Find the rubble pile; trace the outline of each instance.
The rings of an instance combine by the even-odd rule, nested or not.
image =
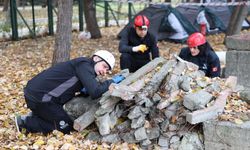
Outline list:
[[[147,148],[151,147],[165,149],[183,149],[189,147],[199,149],[203,149],[203,140],[197,124],[204,121],[217,118],[219,114],[223,112],[226,101],[233,91],[232,89],[236,87],[237,81],[235,77],[229,77],[228,79],[214,78],[213,79],[206,77],[202,71],[199,71],[196,65],[185,62],[178,61],[174,59],[170,60],[166,60],[162,58],[157,58],[152,61],[134,73],[128,76],[124,81],[117,85],[114,84],[112,89],[104,94],[103,97],[95,101],[87,100],[77,100],[73,103],[66,104],[66,109],[70,114],[74,116],[73,112],[77,112],[79,116],[79,110],[84,111],[83,115],[75,119],[74,126],[76,130],[81,131],[95,121],[99,132],[90,132],[86,138],[91,140],[112,143],[121,142],[134,143],[138,143],[143,147]],[[240,107],[247,112],[248,105],[241,101]],[[80,105],[77,101],[84,101],[85,105]],[[71,105],[77,104],[78,110]]]

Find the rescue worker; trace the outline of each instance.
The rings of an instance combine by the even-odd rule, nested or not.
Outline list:
[[[193,63],[199,66],[199,70],[202,70],[205,74],[208,77],[212,77],[210,78],[216,77],[220,77],[220,74],[221,70],[219,57],[216,54],[210,45],[206,40],[205,36],[202,34],[197,32],[192,34],[188,37],[187,42],[188,47],[181,49],[179,56],[180,57],[185,60]]]
[[[107,80],[101,83],[96,80],[96,76],[102,75],[101,76],[105,75],[107,71],[112,70],[115,64],[115,59],[113,55],[109,52],[105,50],[99,50],[90,58],[85,57],[81,57],[57,64],[40,73],[30,80],[27,85],[24,89],[24,95],[27,106],[32,111],[32,115],[15,116],[15,120],[17,129],[20,133],[20,130],[26,129],[26,133],[35,132],[41,132],[46,134],[54,130],[58,130],[66,134],[70,133],[73,129],[73,121],[63,109],[63,105],[74,97],[78,91],[78,94],[84,87],[93,100],[94,99],[101,97],[103,93],[107,91],[111,83],[118,83],[125,78],[116,75],[113,79]]]
[[[119,45],[119,52],[121,53],[120,60],[120,66],[121,70],[125,69],[129,69],[130,72],[134,72],[146,64],[151,60],[150,55],[151,54],[152,55],[152,59],[159,57],[159,50],[157,46],[157,40],[155,36],[149,32],[148,31],[150,23],[148,18],[144,15],[139,15],[135,17],[134,22],[134,26],[132,27],[127,28],[127,31],[126,31],[124,36],[122,36]]]

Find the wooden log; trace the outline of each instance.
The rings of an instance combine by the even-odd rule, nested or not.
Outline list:
[[[180,91],[179,89],[179,85],[180,75],[185,73],[185,71],[187,68],[188,67],[186,63],[181,61],[179,61],[175,67],[167,80],[165,85],[164,86],[167,92],[168,98],[164,99],[163,99],[158,103],[157,108],[160,109],[160,110],[165,108],[176,98]],[[193,72],[198,70],[194,69]],[[193,68],[195,68],[194,66]]]
[[[134,95],[142,88],[137,89],[130,86],[124,85],[115,85],[113,90],[111,91],[111,95],[117,97],[118,97],[124,100],[129,100],[133,99]],[[143,80],[139,80],[141,81]],[[143,82],[139,82],[141,83]]]
[[[115,105],[116,104],[120,101],[120,98],[116,97],[110,97],[110,101],[107,103],[102,104],[100,108],[105,109],[109,108],[113,108]]]
[[[77,118],[83,114],[84,113],[88,111],[91,106],[97,103],[101,99],[92,100],[91,97],[74,97],[74,98],[65,104],[64,105],[63,107],[64,109],[69,115],[73,120]]]
[[[142,101],[145,96],[148,98],[152,98],[154,93],[157,91],[158,91],[159,87],[161,84],[163,80],[171,70],[173,66],[175,66],[177,62],[175,61],[177,60],[171,60],[169,61],[162,66],[159,71],[154,74],[152,78],[143,90],[143,91],[137,94],[136,102],[137,100],[137,102]]]
[[[175,66],[172,72],[167,79],[167,82],[166,80],[165,84],[162,85],[165,89],[167,92],[167,94],[169,94],[179,89],[178,80],[180,79],[180,75],[184,73],[185,73],[185,71],[187,68],[186,64],[182,62],[179,61]]]
[[[74,123],[73,128],[78,131],[81,131],[87,127],[94,122],[95,118],[95,113],[99,106],[98,107],[98,103],[97,103],[93,105],[92,105],[87,112],[86,112],[75,120],[74,119]]]
[[[171,103],[172,102],[174,101],[180,92],[180,90],[177,90],[169,94],[169,97],[167,99],[163,99],[158,103],[157,107],[160,111],[161,110],[169,106]]]
[[[165,62],[167,60],[161,57],[158,58],[155,58],[155,59],[151,61],[147,64],[139,69],[134,73],[130,75],[124,80],[119,84],[125,85],[128,85],[134,82],[144,75],[151,71],[152,70],[160,64]],[[114,102],[112,102],[112,99],[109,91],[105,93],[102,97],[100,101],[100,104],[101,106],[105,104],[108,106],[112,106],[106,103],[112,103],[112,105],[114,105],[120,101],[121,100],[117,100],[114,104]],[[102,109],[105,109],[105,108],[102,107]],[[103,113],[104,110],[102,110]],[[97,116],[99,115],[97,114],[96,114]],[[111,110],[106,110],[109,111]]]
[[[77,98],[79,99],[72,100],[65,105],[65,108],[69,108],[67,109],[72,111],[70,113],[74,112],[78,115],[76,116],[75,116],[74,124],[73,126],[75,130],[80,131],[81,131],[94,122],[95,118],[95,114],[99,107],[98,102],[99,102],[101,98],[94,100],[93,100],[89,97],[86,98],[82,97]],[[128,69],[125,69],[121,71],[117,74],[120,74],[126,77],[130,74],[129,73]]]
[[[139,79],[140,77],[148,73],[149,72],[161,63],[165,62],[167,60],[161,57],[158,58],[153,59],[155,60],[150,61],[150,62],[139,69],[134,73],[130,75],[124,80],[119,84],[125,85],[128,85]],[[109,99],[110,95],[111,97],[110,92],[106,92],[100,101],[100,103],[101,105],[107,101],[109,101]]]
[[[146,74],[154,69],[160,64],[162,64],[166,62],[167,60],[161,57],[157,57],[159,58],[156,58],[151,61],[150,62],[139,69],[134,73],[127,77],[126,80],[125,80],[122,82],[120,83],[126,85],[130,84]]]
[[[112,112],[115,107],[116,106],[114,105],[120,101],[120,98],[116,98],[114,101],[114,103],[107,103],[111,105],[107,106],[105,106],[105,109],[104,107],[103,109],[101,105],[97,111],[96,110],[95,116],[98,117],[104,115],[104,114]]]
[[[139,91],[144,87],[148,79],[148,78],[149,77],[145,76],[143,77],[130,85],[129,86],[125,85],[114,85],[114,89],[110,90],[109,89],[111,96],[119,97],[123,100],[132,100],[137,93]]]
[[[96,118],[96,123],[99,129],[99,132],[103,134],[104,135],[109,134],[111,126],[107,126],[108,119],[105,119],[109,117],[105,117],[105,116],[109,116],[109,113],[112,112],[115,107],[115,105],[122,99],[118,98],[114,101],[113,101],[112,97],[114,97],[110,95],[110,92],[106,92],[105,94],[100,101],[101,108],[98,110],[97,111],[95,116]],[[160,64],[165,62],[166,61],[164,58],[160,57],[151,61],[147,64],[139,69],[134,73],[130,75],[124,80],[119,84],[124,85],[128,85],[138,80],[138,79],[154,69]],[[107,107],[108,105],[108,108],[104,108]],[[111,108],[113,109],[110,109]],[[106,121],[103,121],[104,120]]]

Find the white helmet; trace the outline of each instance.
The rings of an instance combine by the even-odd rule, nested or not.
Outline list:
[[[100,50],[96,52],[95,51],[94,56],[97,56],[101,58],[109,65],[111,71],[114,67],[115,63],[115,56],[114,58],[113,54],[106,50]]]

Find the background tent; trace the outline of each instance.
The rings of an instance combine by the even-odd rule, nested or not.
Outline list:
[[[173,9],[170,5],[151,5],[143,10],[136,15],[142,14],[147,16],[150,20],[150,24],[149,31],[157,36],[159,40],[170,40],[176,42],[185,42],[188,36],[194,32],[200,31],[200,23],[206,23],[207,33],[210,34],[221,32],[226,32],[232,12],[232,8],[237,6],[206,6],[185,5],[181,5]],[[133,26],[133,20],[131,20],[121,31],[118,35],[119,39],[126,31],[126,28]],[[250,28],[250,23],[249,23],[246,18],[242,25],[243,28]]]
[[[150,21],[150,24],[149,31],[157,36],[158,40],[172,40],[178,42],[184,42],[188,36],[190,34],[196,31],[196,30],[188,20],[177,11],[169,5],[150,5],[152,6],[146,8],[140,12],[136,15],[135,16],[142,14],[148,17]],[[126,28],[133,26],[133,20],[134,22],[133,18],[121,31],[118,35],[119,38],[126,32]]]
[[[211,6],[213,5],[205,6],[193,6],[181,5],[183,6],[178,6],[176,9],[191,22],[194,27],[198,30],[199,30],[201,21],[205,22],[207,27],[207,33],[209,34],[221,32],[226,32],[230,19],[230,17],[232,13],[233,7],[237,7],[235,6]],[[249,22],[245,19],[242,25],[243,28],[249,28],[250,26]],[[199,21],[200,19],[200,23]]]

